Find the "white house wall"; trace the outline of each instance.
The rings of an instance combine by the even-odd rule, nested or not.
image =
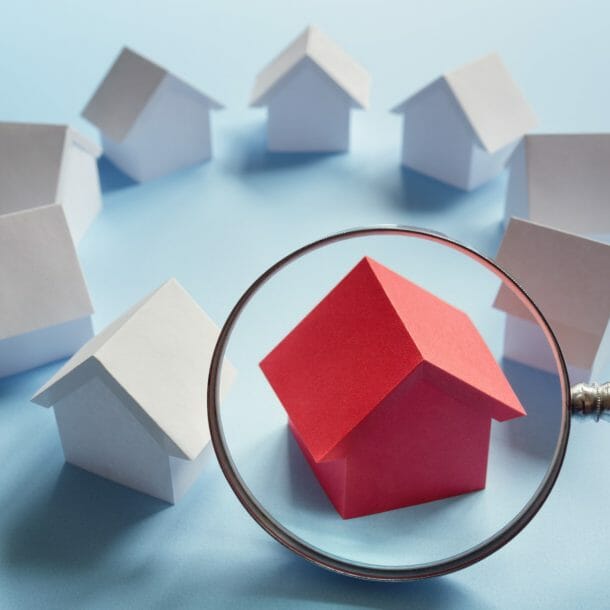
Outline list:
[[[541,327],[534,322],[526,320],[507,314],[505,327],[504,356],[507,358],[543,371],[559,374],[559,366],[554,356],[549,343]],[[567,362],[568,372],[571,384],[589,380],[591,371],[587,369],[573,365]]]
[[[174,502],[169,459],[167,453],[141,426],[100,378],[94,377],[58,402],[54,407],[58,427],[66,461],[98,475],[168,502]]]
[[[191,461],[169,455],[169,461],[172,480],[174,503],[179,501],[190,488],[196,480],[200,473],[204,465],[208,451],[204,448],[201,452],[198,457]]]
[[[509,180],[508,184],[505,207],[505,215],[504,222],[506,227],[510,218],[513,217],[528,219],[529,214],[528,179],[527,172],[526,147],[525,140],[522,140],[513,155],[510,164]]]
[[[50,362],[70,356],[84,345],[93,335],[93,331],[90,316],[82,318],[44,328],[7,338],[0,342],[0,378],[25,371]]]
[[[124,172],[136,181],[150,180],[183,168],[195,165],[209,160],[212,154],[209,109],[205,101],[188,86],[171,75],[167,75],[157,89],[123,141],[119,144],[103,136],[103,146],[106,156]]]
[[[423,90],[410,101],[404,111],[402,163],[407,167],[426,175],[463,189],[468,189],[470,176],[470,161],[473,138],[473,133],[467,125],[463,114],[444,80],[439,79]]]
[[[102,205],[99,177],[96,158],[76,144],[72,143],[67,145],[56,202],[62,203],[70,232],[77,245],[101,209]]]
[[[608,195],[610,188],[610,135],[599,134],[540,134],[527,137],[527,152],[529,173],[530,219],[565,231],[580,234],[606,234],[610,232],[610,199]]]
[[[515,150],[519,142],[518,140],[505,146],[494,153],[490,154],[481,147],[478,142],[474,142],[472,150],[470,172],[468,184],[468,190],[475,189],[499,175],[504,169],[509,159]]]
[[[350,118],[350,101],[334,82],[309,60],[304,60],[296,69],[279,84],[268,104],[267,149],[274,152],[335,152],[344,151],[349,148]]]

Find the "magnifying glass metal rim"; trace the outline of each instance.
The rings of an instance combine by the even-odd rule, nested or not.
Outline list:
[[[564,459],[570,430],[570,403],[569,380],[563,355],[552,329],[534,302],[512,277],[492,260],[467,246],[436,232],[408,226],[380,225],[346,230],[323,238],[297,249],[277,262],[256,279],[241,297],[230,313],[219,335],[211,361],[207,392],[209,426],[214,450],[225,478],[246,510],[263,529],[280,543],[301,557],[319,566],[335,572],[366,580],[389,581],[409,581],[444,575],[467,567],[485,558],[505,545],[527,525],[545,502],[555,483]],[[522,294],[537,314],[546,331],[559,362],[563,395],[562,414],[559,437],[549,469],[534,495],[519,513],[499,531],[478,545],[449,558],[418,565],[402,567],[384,567],[350,562],[311,546],[288,530],[273,518],[256,499],[241,478],[229,452],[223,432],[218,410],[220,385],[219,378],[225,351],[232,331],[241,313],[253,296],[266,282],[292,262],[308,253],[333,243],[354,238],[381,234],[409,235],[447,245],[484,264]]]

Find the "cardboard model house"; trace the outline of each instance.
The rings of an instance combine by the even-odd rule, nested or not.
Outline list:
[[[506,223],[512,216],[526,219],[566,231],[607,239],[610,234],[610,133],[598,134],[540,134],[525,136],[511,160],[509,182],[506,201]]]
[[[357,63],[333,41],[316,28],[310,26],[258,75],[251,97],[250,105],[256,107],[267,107],[267,149],[276,152],[332,152],[348,150],[350,141],[350,116],[352,108],[367,108],[370,86],[370,77],[367,71]]]
[[[93,309],[62,206],[55,204],[0,215],[0,324],[0,377],[18,373],[73,354],[92,336],[91,316]]]
[[[174,171],[199,164],[210,159],[212,155],[210,119],[210,110],[223,108],[219,103],[186,83],[156,64],[129,49],[124,47],[84,110],[83,115],[100,130],[105,156],[126,174],[137,182],[159,177]]]
[[[589,380],[592,366],[604,338],[610,316],[610,245],[520,219],[511,219],[497,256],[497,262],[512,275],[538,306],[556,335],[567,365],[571,383]],[[493,305],[507,313],[504,352],[506,357],[530,366],[555,373],[558,369],[544,333],[513,294],[503,285]]]
[[[361,516],[479,490],[485,487],[491,420],[506,421],[526,413],[481,336],[466,314],[369,258],[364,258],[261,362],[261,368],[287,413],[291,430],[328,497],[343,518]]]
[[[536,118],[498,55],[491,54],[440,77],[394,108],[393,112],[402,114],[404,119],[402,158],[403,165],[416,171],[464,190],[471,190],[485,183],[500,173],[523,135],[535,126]]]
[[[97,164],[97,158],[101,152],[98,147],[76,131],[65,125],[14,123],[0,123],[0,215],[58,203],[63,206],[70,231],[77,244],[100,210],[102,205]]]
[[[202,452],[209,440],[205,403],[205,388],[209,365],[219,330],[187,292],[174,280],[170,280],[140,302],[91,340],[38,391],[32,401],[47,407],[53,406],[66,461],[96,474],[171,503],[176,502],[196,479],[203,462]],[[225,387],[230,381],[231,371],[222,377]]]

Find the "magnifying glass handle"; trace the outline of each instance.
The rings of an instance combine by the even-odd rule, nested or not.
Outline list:
[[[610,381],[603,384],[592,383],[588,384],[584,383],[579,383],[571,387],[571,413],[574,415],[592,417],[597,421],[603,419],[610,422]]]

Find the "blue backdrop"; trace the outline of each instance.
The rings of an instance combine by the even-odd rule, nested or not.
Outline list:
[[[105,209],[78,249],[96,310],[97,331],[166,278],[174,275],[219,323],[242,291],[271,262],[301,244],[338,229],[374,223],[403,223],[436,228],[493,255],[499,243],[505,176],[469,195],[399,169],[400,120],[387,109],[442,72],[495,49],[500,52],[540,118],[539,131],[601,131],[610,129],[608,10],[602,2],[543,0],[437,2],[329,0],[302,2],[216,0],[205,2],[23,2],[5,3],[0,17],[0,119],[70,123],[93,137],[95,133],[78,114],[122,45],[128,43],[227,105],[213,117],[215,157],[208,165],[144,185],[134,185],[102,161],[101,169]],[[0,608],[254,607],[470,608],[598,608],[610,606],[608,587],[610,482],[610,429],[585,423],[574,427],[563,472],[549,501],[527,529],[497,555],[463,572],[427,582],[394,585],[360,582],[328,573],[303,562],[272,541],[248,517],[229,490],[211,453],[203,476],[182,503],[173,508],[64,465],[52,413],[29,403],[28,399],[58,366],[53,365],[0,382]],[[270,156],[264,153],[264,113],[246,108],[255,73],[309,23],[316,23],[370,69],[373,77],[372,110],[354,115],[352,152],[336,156]]]

